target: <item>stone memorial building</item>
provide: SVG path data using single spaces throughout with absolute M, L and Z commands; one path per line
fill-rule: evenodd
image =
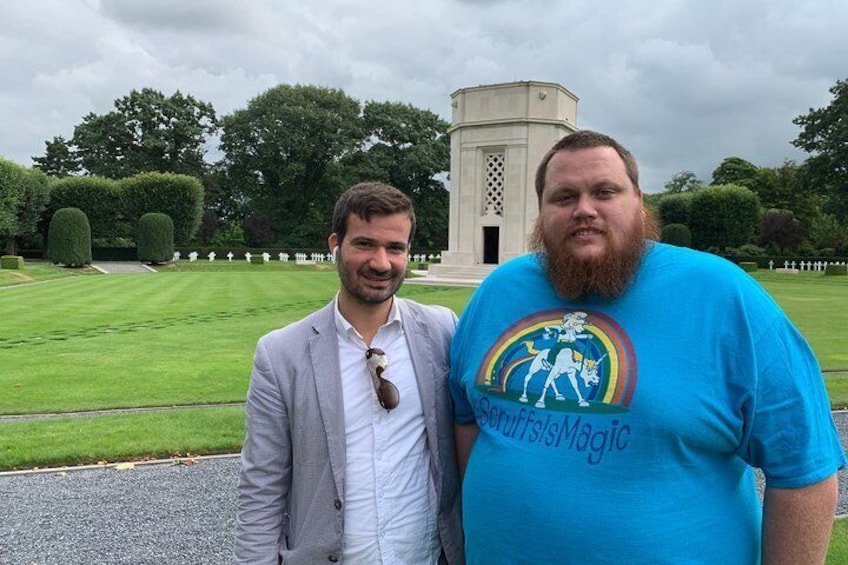
M 430 277 L 480 279 L 498 264 L 527 252 L 527 236 L 532 230 L 538 209 L 534 185 L 535 171 L 542 157 L 557 140 L 576 130 L 577 97 L 559 84 L 534 81 L 517 82 L 462 88 L 451 94 L 452 122 L 449 130 L 451 143 L 449 232 L 448 249 L 442 252 L 441 264 L 430 265 Z

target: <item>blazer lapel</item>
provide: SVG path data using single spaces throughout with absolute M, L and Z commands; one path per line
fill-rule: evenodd
M 338 342 L 334 319 L 334 301 L 320 311 L 313 326 L 315 333 L 309 340 L 308 344 L 320 411 L 327 443 L 330 461 L 336 488 L 340 498 L 344 496 L 345 442 L 344 414 L 338 353 Z
M 402 321 L 406 329 L 405 333 L 417 382 L 424 418 L 425 426 L 432 465 L 433 479 L 437 489 L 439 484 L 441 464 L 437 442 L 436 405 L 435 383 L 438 376 L 434 374 L 435 369 L 433 353 L 427 324 L 423 323 L 412 309 L 406 306 L 402 299 L 400 299 Z

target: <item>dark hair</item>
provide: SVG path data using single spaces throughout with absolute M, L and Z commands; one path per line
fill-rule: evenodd
M 538 202 L 540 206 L 545 183 L 545 178 L 549 162 L 556 153 L 563 151 L 586 149 L 598 147 L 612 147 L 621 158 L 625 166 L 626 172 L 635 190 L 639 190 L 639 178 L 638 165 L 632 154 L 616 140 L 607 135 L 588 130 L 582 130 L 570 134 L 559 140 L 545 155 L 536 171 L 535 184 Z
M 354 214 L 365 221 L 369 221 L 373 215 L 386 216 L 398 213 L 406 213 L 411 223 L 411 227 L 408 244 L 412 242 L 416 228 L 416 218 L 411 200 L 399 190 L 389 185 L 376 182 L 364 182 L 352 186 L 339 197 L 335 205 L 332 220 L 332 232 L 336 234 L 339 244 L 343 241 L 347 231 L 349 215 Z

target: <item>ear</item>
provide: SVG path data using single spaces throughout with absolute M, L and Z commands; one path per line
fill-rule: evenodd
M 336 233 L 332 233 L 328 238 L 328 249 L 332 252 L 330 253 L 334 252 L 334 249 L 338 247 L 339 243 L 337 234 Z

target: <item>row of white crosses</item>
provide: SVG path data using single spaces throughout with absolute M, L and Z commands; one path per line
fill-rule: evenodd
M 802 261 L 799 263 L 795 261 L 784 261 L 783 268 L 786 269 L 791 269 L 796 270 L 799 266 L 801 271 L 813 271 L 820 272 L 824 271 L 828 264 L 846 265 L 846 262 L 838 262 L 816 261 L 817 262 L 809 261 Z M 775 264 L 773 260 L 769 260 L 769 269 L 773 270 Z
M 416 254 L 409 257 L 415 262 L 426 262 L 429 260 L 431 263 L 435 259 L 441 260 L 441 254 L 437 255 L 429 254 L 431 255 L 421 254 Z
M 335 262 L 332 254 L 313 253 L 309 254 L 300 252 L 294 254 L 295 260 L 297 264 L 311 263 L 331 262 Z M 440 260 L 442 256 L 438 255 L 415 254 L 410 256 L 411 260 L 418 262 L 432 261 L 435 259 Z M 197 261 L 199 255 L 197 251 L 192 251 L 187 255 L 190 262 Z M 288 262 L 290 258 L 290 254 L 286 253 L 279 253 L 278 258 L 280 262 Z M 271 260 L 271 256 L 267 251 L 261 254 L 263 261 L 267 263 Z M 208 260 L 213 263 L 217 257 L 214 251 L 210 251 L 207 256 Z M 179 261 L 182 256 L 180 251 L 175 251 L 173 255 L 173 261 Z M 254 255 L 247 251 L 244 255 L 245 260 L 249 262 Z M 232 252 L 228 252 L 226 256 L 230 263 L 235 256 Z
M 310 257 L 305 253 L 296 253 L 295 258 L 297 263 L 333 261 L 332 254 L 312 253 Z M 277 257 L 280 262 L 288 262 L 290 258 L 290 254 L 280 252 Z M 190 262 L 196 261 L 200 255 L 197 252 L 193 251 L 188 254 L 188 258 Z M 208 253 L 207 257 L 210 262 L 214 262 L 217 257 L 216 252 L 212 251 Z M 267 252 L 263 252 L 261 256 L 266 263 L 271 261 L 271 255 Z M 173 261 L 179 261 L 183 255 L 177 250 L 173 255 Z M 249 262 L 254 255 L 247 251 L 244 255 L 244 259 Z M 235 256 L 232 252 L 228 252 L 226 256 L 230 263 Z

